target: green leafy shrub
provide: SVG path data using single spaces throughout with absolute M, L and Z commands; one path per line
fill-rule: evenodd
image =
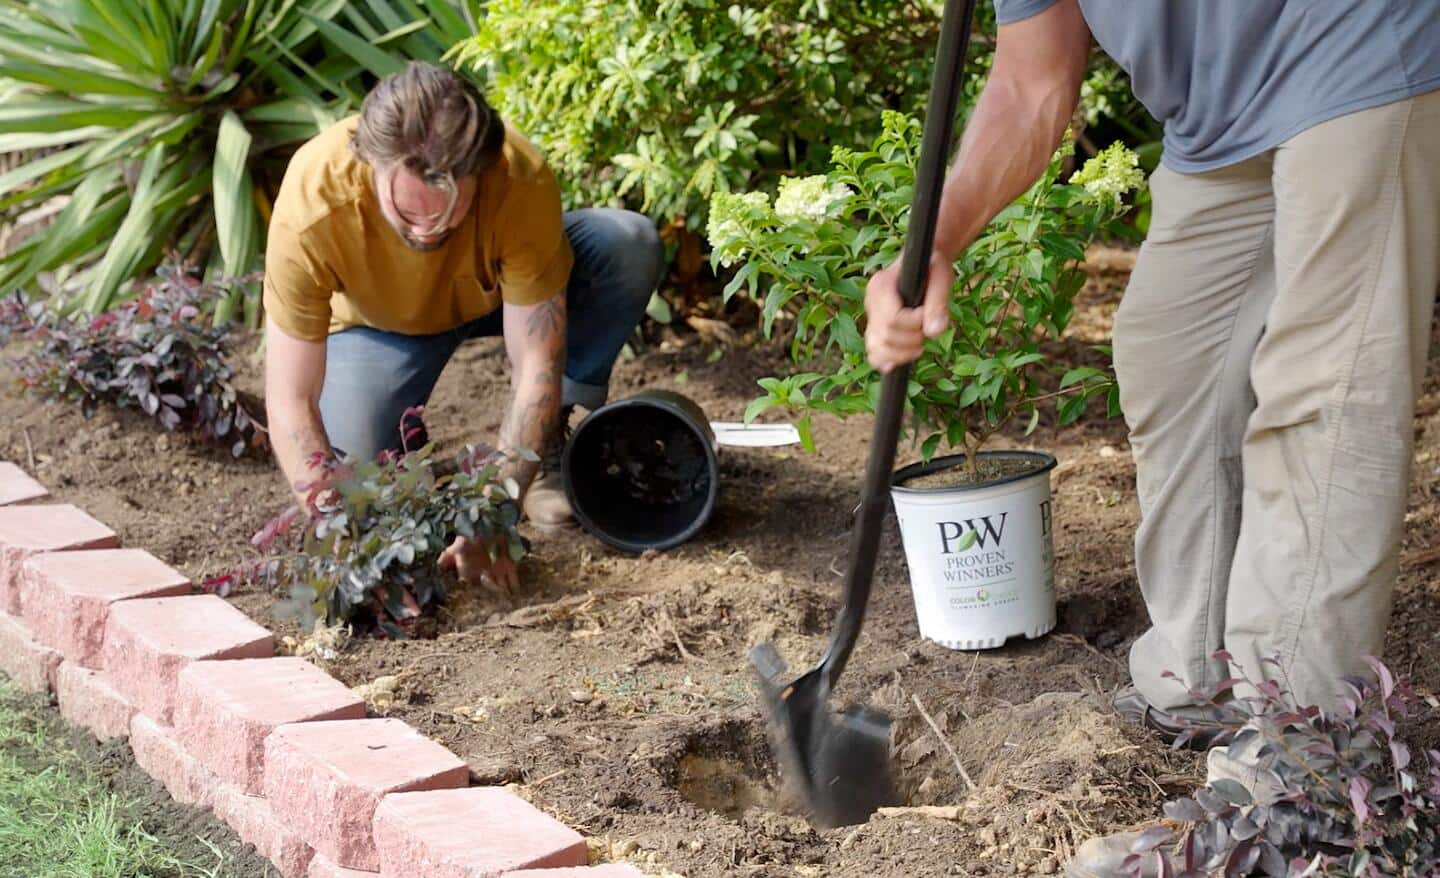
M 787 169 L 822 170 L 831 144 L 853 142 L 855 131 L 873 130 L 884 108 L 915 109 L 927 93 L 942 5 L 938 0 L 896 3 L 885 0 L 771 0 L 741 4 L 703 0 L 630 0 L 603 4 L 580 0 L 489 0 L 476 37 L 457 46 L 456 58 L 485 75 L 500 112 L 538 142 L 563 181 L 571 204 L 601 204 L 634 195 L 642 210 L 666 221 L 681 216 L 699 229 L 710 194 L 752 187 L 761 175 Z M 987 51 L 977 40 L 975 53 Z
M 238 577 L 289 591 L 280 611 L 299 617 L 308 631 L 317 617 L 329 623 L 372 623 L 394 638 L 413 633 L 423 616 L 444 600 L 455 576 L 439 566 L 440 557 L 458 535 L 490 544 L 493 558 L 504 552 L 517 562 L 526 552 L 519 530 L 518 485 L 499 478 L 500 455 L 486 447 L 469 447 L 452 464 L 433 460 L 434 445 L 428 444 L 404 454 L 383 453 L 374 461 L 342 461 L 317 457 L 310 463 L 317 476 L 307 487 L 306 514 L 297 506 L 273 520 L 251 541 L 261 550 L 275 553 L 207 584 L 213 590 L 226 588 Z
M 61 195 L 70 199 L 51 225 L 0 260 L 0 290 L 27 286 L 42 272 L 82 269 L 70 279 L 90 312 L 107 310 L 124 283 L 151 269 L 170 246 L 233 277 L 254 270 L 269 203 L 290 148 L 360 105 L 365 74 L 381 75 L 400 68 L 406 58 L 434 59 L 473 30 L 450 0 L 184 0 L 115 3 L 110 0 L 6 0 L 0 4 L 0 153 L 31 152 L 31 160 L 0 175 L 0 224 Z M 216 315 L 223 323 L 241 300 L 239 290 Z M 247 303 L 253 318 L 258 300 L 253 288 Z
M 1060 337 L 1073 314 L 1073 297 L 1083 284 L 1082 262 L 1087 244 L 1100 232 L 1120 233 L 1125 196 L 1144 184 L 1134 155 L 1117 143 L 1091 160 L 1067 182 L 1060 182 L 1061 166 L 1073 147 L 1067 143 L 1028 192 L 999 214 L 960 259 L 950 309 L 950 329 L 928 343 L 912 370 L 908 390 L 911 430 L 927 459 L 942 445 L 966 450 L 972 461 L 988 437 L 1018 417 L 1028 417 L 1033 430 L 1042 400 L 1057 400 L 1061 424 L 1075 420 L 1092 397 L 1105 395 L 1113 414 L 1119 396 L 1109 373 L 1095 368 L 1073 368 L 1060 378 L 1058 391 L 1042 389 L 1041 379 L 1049 364 L 1039 342 Z M 868 151 L 835 148 L 828 175 L 783 181 L 774 203 L 763 192 L 716 194 L 707 227 L 714 263 L 737 268 L 724 296 L 744 291 L 762 304 L 764 332 L 770 334 L 782 316 L 793 329 L 792 359 L 820 370 L 761 380 L 765 394 L 748 406 L 747 421 L 774 406 L 796 415 L 808 448 L 810 415 L 817 411 L 843 416 L 875 410 L 882 376 L 868 365 L 861 329 L 867 278 L 900 255 L 912 197 L 920 124 L 897 113 L 886 113 L 882 132 Z
M 1247 876 L 1323 876 L 1327 878 L 1429 878 L 1440 873 L 1440 752 L 1431 750 L 1419 761 L 1396 730 L 1415 704 L 1414 693 L 1378 660 L 1369 659 L 1376 680 L 1354 678 L 1343 681 L 1348 694 L 1339 709 L 1326 713 L 1313 706 L 1301 706 L 1274 679 L 1257 683 L 1244 676 L 1190 694 L 1196 703 L 1208 704 L 1239 731 L 1236 744 L 1270 763 L 1262 781 L 1278 792 L 1257 803 L 1245 787 L 1233 781 L 1217 781 L 1165 806 L 1166 816 L 1189 825 L 1176 846 L 1173 833 L 1161 827 L 1149 832 L 1126 864 L 1133 876 L 1167 858 L 1162 873 L 1188 878 Z M 1242 682 L 1254 696 L 1230 697 Z M 1223 651 L 1216 660 L 1232 661 Z
M 87 419 L 102 405 L 140 409 L 167 431 L 184 430 L 204 440 L 225 443 L 236 457 L 268 444 L 249 407 L 233 380 L 234 325 L 216 326 L 204 309 L 224 297 L 228 282 L 203 283 L 174 263 L 163 265 L 132 301 L 92 318 L 71 319 L 58 316 L 37 302 L 27 306 L 18 296 L 0 305 L 0 334 L 7 340 L 14 334 L 31 342 L 28 351 L 13 360 L 18 387 L 47 400 L 78 402 Z

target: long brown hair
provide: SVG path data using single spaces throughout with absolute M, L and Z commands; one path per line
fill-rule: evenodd
M 452 190 L 458 178 L 475 174 L 494 164 L 500 156 L 505 137 L 502 120 L 473 83 L 451 70 L 427 62 L 411 61 L 403 71 L 386 77 L 365 97 L 351 145 L 356 155 L 373 166 L 398 163 L 431 186 Z

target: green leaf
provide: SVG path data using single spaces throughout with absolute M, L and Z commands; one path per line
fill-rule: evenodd
M 153 110 L 114 104 L 103 104 L 65 98 L 41 97 L 16 98 L 0 106 L 0 134 L 28 132 L 53 132 L 92 125 L 119 128 L 145 119 L 153 115 Z
M 1068 370 L 1061 379 L 1060 388 L 1063 389 L 1103 374 L 1099 369 L 1087 367 L 1081 367 Z
M 1034 433 L 1038 426 L 1040 417 L 1040 411 L 1038 407 L 1032 409 L 1032 413 L 1026 428 L 1023 434 L 1027 437 Z
M 151 243 L 152 225 L 154 207 L 159 195 L 156 184 L 166 155 L 163 147 L 155 146 L 148 151 L 138 177 L 135 192 L 124 220 L 107 250 L 105 256 L 92 274 L 83 299 L 83 306 L 89 313 L 99 313 L 109 308 L 121 283 L 129 277 Z
M 1084 395 L 1078 394 L 1068 398 L 1061 404 L 1059 412 L 1059 426 L 1066 426 L 1078 420 L 1085 408 L 1087 400 Z
M 1107 393 L 1107 416 L 1112 418 L 1121 416 L 1123 414 L 1121 406 L 1120 389 L 1119 384 L 1112 384 Z
M 672 310 L 667 300 L 657 291 L 652 294 L 645 310 L 646 315 L 658 323 L 668 325 L 674 320 Z
M 248 165 L 252 137 L 234 111 L 227 111 L 221 119 L 213 167 L 213 190 L 216 231 L 223 259 L 223 271 L 227 277 L 237 277 L 253 271 L 258 249 L 260 226 L 253 199 L 253 185 Z
M 24 199 L 24 193 L 15 191 L 22 185 L 59 169 L 65 168 L 75 163 L 91 149 L 91 145 L 85 144 L 32 160 L 0 175 L 0 193 L 9 193 L 8 197 L 0 194 L 0 207 Z
M 357 63 L 376 76 L 383 77 L 403 71 L 405 64 L 398 58 L 378 48 L 344 28 L 314 14 L 307 12 L 307 16 L 324 37 Z
M 761 414 L 776 405 L 776 401 L 771 397 L 760 397 L 751 401 L 747 406 L 743 415 L 743 423 L 748 424 Z
M 432 16 L 444 36 L 444 41 L 448 44 L 453 44 L 473 34 L 473 30 L 465 19 L 454 7 L 451 0 L 425 0 L 425 6 Z
M 928 461 L 932 459 L 943 437 L 940 433 L 935 433 L 923 441 L 921 448 L 921 456 L 924 461 Z
M 1038 282 L 1044 278 L 1045 263 L 1043 251 L 1034 248 L 1027 253 L 1023 265 L 1023 274 L 1027 279 Z
M 816 453 L 816 447 L 813 436 L 811 420 L 811 416 L 807 414 L 799 419 L 796 424 L 797 430 L 804 450 L 812 454 Z

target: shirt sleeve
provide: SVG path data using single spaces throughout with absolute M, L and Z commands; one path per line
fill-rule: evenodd
M 502 300 L 511 305 L 528 305 L 549 299 L 566 288 L 573 263 L 573 252 L 564 231 L 563 216 L 559 188 L 551 170 L 544 166 L 527 185 L 514 186 L 501 207 L 500 216 L 505 229 L 501 237 L 499 282 Z
M 998 24 L 1008 24 L 1032 17 L 1044 11 L 1053 5 L 1057 0 L 993 0 Z
M 335 285 L 326 281 L 327 273 L 300 235 L 282 221 L 272 221 L 268 231 L 263 286 L 263 305 L 267 314 L 283 332 L 294 338 L 307 341 L 324 341 L 328 335 L 331 316 L 330 300 Z

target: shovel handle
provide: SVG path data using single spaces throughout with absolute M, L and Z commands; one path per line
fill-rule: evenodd
M 928 272 L 960 86 L 977 0 L 947 0 L 928 102 L 914 192 L 901 265 L 899 284 L 901 297 L 907 308 L 920 304 Z M 830 690 L 844 669 L 859 635 L 872 584 L 882 524 L 888 505 L 900 425 L 906 399 L 910 368 L 908 363 L 889 372 L 882 381 L 858 519 L 852 529 L 842 605 L 829 645 L 817 668 Z

